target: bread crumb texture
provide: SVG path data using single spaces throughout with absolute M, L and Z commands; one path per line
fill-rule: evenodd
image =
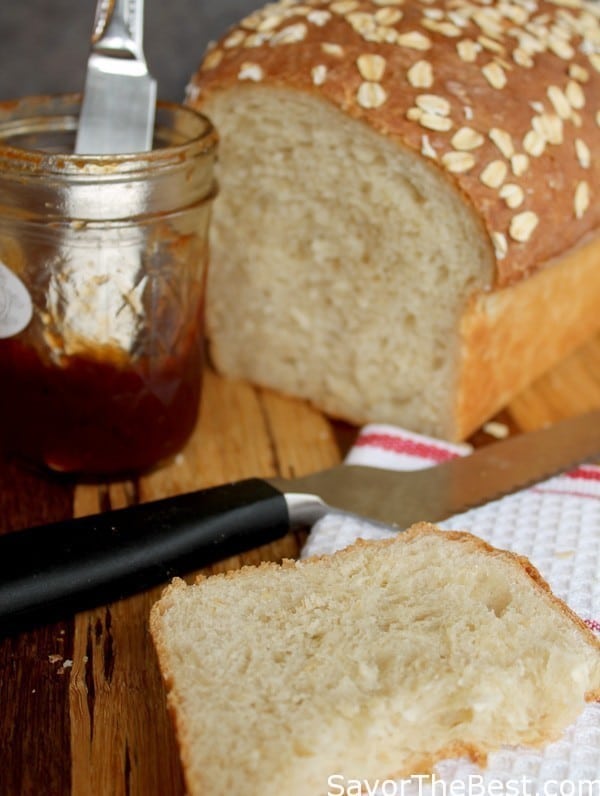
M 268 564 L 206 579 L 191 587 L 177 581 L 152 609 L 151 626 L 176 723 L 189 793 L 207 796 L 243 793 L 249 796 L 319 796 L 327 792 L 327 778 L 333 774 L 365 780 L 426 772 L 441 758 L 465 754 L 483 763 L 488 752 L 505 744 L 540 745 L 559 736 L 581 711 L 585 698 L 600 693 L 600 644 L 582 622 L 556 597 L 527 560 L 493 548 L 469 534 L 441 531 L 422 523 L 386 542 L 362 542 L 333 556 L 279 565 Z
M 188 89 L 188 99 L 210 110 L 218 92 L 237 83 L 297 90 L 323 99 L 438 166 L 482 215 L 490 240 L 506 240 L 506 245 L 496 246 L 498 285 L 513 283 L 576 242 L 600 225 L 600 164 L 600 9 L 597 3 L 566 0 L 403 0 L 399 2 L 355 0 L 329 2 L 280 0 L 246 17 L 209 51 Z M 297 135 L 296 124 L 266 98 L 262 109 L 284 138 Z M 321 141 L 315 120 L 307 115 L 303 125 L 315 133 L 325 161 L 334 123 L 321 129 Z M 521 190 L 524 204 L 515 221 L 515 208 L 499 193 L 507 181 Z M 466 124 L 471 132 L 459 134 Z M 467 140 L 469 155 L 462 154 Z

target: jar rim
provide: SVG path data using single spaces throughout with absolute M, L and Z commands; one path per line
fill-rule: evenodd
M 52 152 L 18 145 L 14 140 L 27 134 L 27 122 L 31 133 L 31 125 L 53 121 L 53 130 L 57 132 L 75 132 L 77 124 L 82 95 L 78 93 L 66 94 L 36 95 L 0 102 L 0 161 L 4 167 L 12 167 L 28 173 L 89 174 L 97 177 L 103 174 L 109 174 L 113 177 L 134 172 L 160 169 L 180 165 L 191 158 L 212 154 L 218 145 L 218 134 L 209 118 L 188 106 L 160 99 L 157 103 L 157 120 L 155 124 L 155 135 L 159 129 L 160 116 L 167 114 L 185 119 L 190 128 L 189 132 L 179 132 L 180 140 L 157 147 L 145 152 L 109 154 L 80 154 L 72 152 Z

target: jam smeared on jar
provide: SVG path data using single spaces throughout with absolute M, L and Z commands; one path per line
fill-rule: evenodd
M 157 102 L 154 142 L 150 151 L 116 155 L 73 154 L 74 135 L 82 106 L 76 95 L 25 98 L 0 104 L 0 262 L 4 267 L 4 303 L 0 295 L 0 449 L 45 468 L 91 477 L 125 477 L 161 464 L 183 446 L 194 426 L 200 397 L 203 347 L 202 312 L 208 253 L 211 206 L 217 190 L 214 171 L 218 137 L 210 122 L 191 109 L 171 103 Z M 19 313 L 9 313 L 20 303 Z
M 98 476 L 121 474 L 145 470 L 169 458 L 179 450 L 190 435 L 196 421 L 201 389 L 201 359 L 203 355 L 202 323 L 198 323 L 174 352 L 158 357 L 119 362 L 78 354 L 71 355 L 59 364 L 43 359 L 37 351 L 15 338 L 0 341 L 0 370 L 2 377 L 0 388 L 0 443 L 3 448 L 56 471 L 85 473 Z

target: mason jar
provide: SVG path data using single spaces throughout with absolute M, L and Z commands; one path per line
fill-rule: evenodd
M 168 103 L 158 103 L 152 151 L 142 153 L 111 155 L 73 155 L 80 104 L 78 95 L 52 97 L 32 97 L 0 104 L 0 445 L 3 450 L 54 471 L 112 477 L 149 469 L 169 459 L 184 445 L 195 425 L 200 399 L 203 363 L 203 310 L 210 210 L 216 190 L 213 170 L 218 138 L 208 119 L 188 108 Z

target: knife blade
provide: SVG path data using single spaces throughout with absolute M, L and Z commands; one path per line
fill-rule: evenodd
M 519 435 L 477 450 L 469 456 L 457 458 L 434 467 L 401 473 L 394 471 L 356 465 L 343 465 L 293 480 L 269 479 L 270 483 L 290 495 L 289 500 L 295 512 L 308 512 L 308 520 L 319 511 L 313 493 L 327 504 L 387 525 L 403 528 L 423 519 L 436 522 L 541 481 L 582 461 L 596 457 L 600 448 L 600 411 L 573 417 L 543 429 Z M 292 495 L 299 492 L 307 493 L 305 501 Z
M 156 82 L 149 74 L 143 51 L 143 0 L 98 0 L 91 53 L 88 60 L 84 92 L 75 145 L 75 153 L 96 155 L 141 152 L 151 150 L 156 102 Z
M 343 465 L 297 479 L 249 479 L 85 517 L 0 535 L 0 630 L 8 632 L 117 599 L 283 537 L 293 526 L 310 525 L 333 508 L 402 529 L 419 520 L 434 522 L 531 485 L 600 454 L 600 410 L 566 420 L 542 430 L 516 436 L 475 451 L 472 455 L 419 471 L 403 472 L 353 465 Z

